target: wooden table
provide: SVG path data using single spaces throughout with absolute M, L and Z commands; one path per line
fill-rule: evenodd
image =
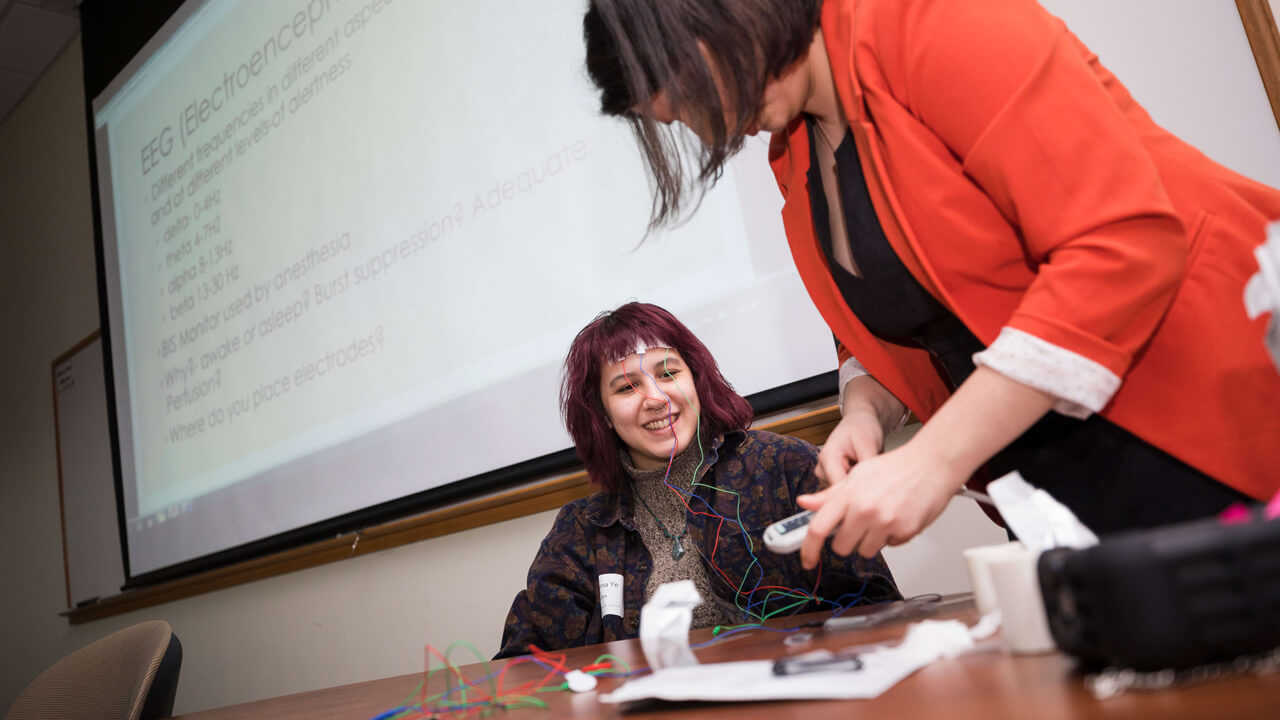
M 929 665 L 873 700 L 811 701 L 663 705 L 629 709 L 626 718 L 732 718 L 736 720 L 777 720 L 781 718 L 922 718 L 948 720 L 1003 718 L 1207 718 L 1280 718 L 1280 674 L 1242 676 L 1160 691 L 1133 690 L 1106 700 L 1095 700 L 1085 687 L 1070 658 L 1058 653 L 1016 657 L 993 645 L 987 649 Z M 421 683 L 420 673 L 304 693 L 181 716 L 185 720 L 255 720 L 273 718 L 368 720 L 398 706 Z M 745 631 L 695 651 L 702 663 L 771 658 L 822 648 L 835 648 L 899 638 L 910 620 L 901 620 L 874 629 L 828 634 L 817 628 L 807 645 L 784 646 L 786 634 L 761 630 Z M 620 707 L 597 702 L 596 695 L 621 685 L 622 679 L 602 679 L 595 693 L 550 692 L 537 694 L 550 708 L 525 708 L 494 713 L 490 717 L 522 719 L 620 718 Z M 533 663 L 510 660 L 461 666 L 462 675 L 472 681 L 511 665 L 503 680 L 507 689 L 543 679 L 548 671 Z M 584 667 L 606 652 L 637 668 L 646 666 L 638 641 L 623 641 L 568 650 L 566 664 L 571 668 Z M 957 618 L 971 625 L 978 618 L 970 601 L 945 605 L 934 617 Z M 820 615 L 770 621 L 772 627 L 787 628 Z M 439 672 L 431 678 L 428 695 L 445 689 Z M 691 643 L 709 640 L 710 629 L 691 632 Z

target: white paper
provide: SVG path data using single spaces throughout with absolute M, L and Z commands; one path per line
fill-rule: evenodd
M 655 670 L 652 674 L 631 680 L 613 692 L 601 696 L 602 703 L 620 703 L 648 699 L 672 701 L 743 701 L 809 699 L 859 699 L 876 697 L 917 670 L 940 658 L 957 656 L 974 648 L 974 640 L 991 635 L 993 619 L 985 619 L 971 629 L 958 621 L 925 621 L 911 625 L 901 643 L 892 647 L 880 647 L 859 656 L 863 664 L 862 669 L 827 672 L 809 672 L 792 675 L 773 675 L 773 660 L 720 663 Z
M 691 579 L 661 584 L 641 611 L 640 636 L 642 649 L 649 666 L 653 670 L 694 665 L 698 662 L 690 647 L 688 638 L 693 609 L 702 603 L 702 599 Z

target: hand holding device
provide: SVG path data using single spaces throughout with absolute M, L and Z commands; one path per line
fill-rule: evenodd
M 798 551 L 803 543 L 813 512 L 806 510 L 774 523 L 768 526 L 763 533 L 763 539 L 767 548 L 776 554 L 788 554 Z
M 776 554 L 787 554 L 798 551 L 803 544 L 813 512 L 806 510 L 778 521 L 768 526 L 763 533 L 763 539 L 767 548 Z M 990 505 L 994 504 L 989 496 L 969 489 L 965 487 L 961 487 L 956 494 Z

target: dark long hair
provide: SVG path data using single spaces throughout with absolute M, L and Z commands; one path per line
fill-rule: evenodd
M 603 489 L 617 491 L 626 483 L 626 475 L 619 458 L 622 447 L 615 431 L 609 426 L 600 389 L 602 365 L 632 353 L 637 345 L 670 347 L 680 354 L 692 375 L 701 410 L 700 425 L 708 436 L 747 428 L 753 417 L 753 411 L 745 399 L 736 393 L 723 376 L 708 349 L 689 329 L 665 309 L 651 304 L 633 302 L 600 314 L 579 332 L 572 343 L 564 365 L 560 397 L 562 415 L 578 455 L 585 465 L 591 481 Z
M 746 127 L 753 119 L 762 100 L 765 84 L 806 53 L 819 23 L 822 0 L 591 0 L 583 22 L 587 72 L 600 92 L 602 114 L 627 118 L 636 136 L 648 171 L 653 193 L 649 230 L 676 222 L 690 198 L 695 206 L 722 173 L 725 162 L 742 147 Z M 665 90 L 671 105 L 710 133 L 709 141 L 701 142 L 689 132 L 661 124 L 632 110 L 649 101 L 660 90 Z M 697 174 L 692 183 L 686 178 L 685 158 L 697 156 Z M 714 73 L 701 52 L 700 40 L 717 63 Z M 725 126 L 725 104 L 735 120 L 734 127 Z M 726 95 L 723 105 L 714 74 L 718 73 Z

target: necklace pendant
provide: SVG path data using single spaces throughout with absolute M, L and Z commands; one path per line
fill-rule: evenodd
M 685 550 L 683 545 L 678 537 L 673 539 L 673 542 L 671 554 L 673 559 L 678 561 L 684 556 Z

